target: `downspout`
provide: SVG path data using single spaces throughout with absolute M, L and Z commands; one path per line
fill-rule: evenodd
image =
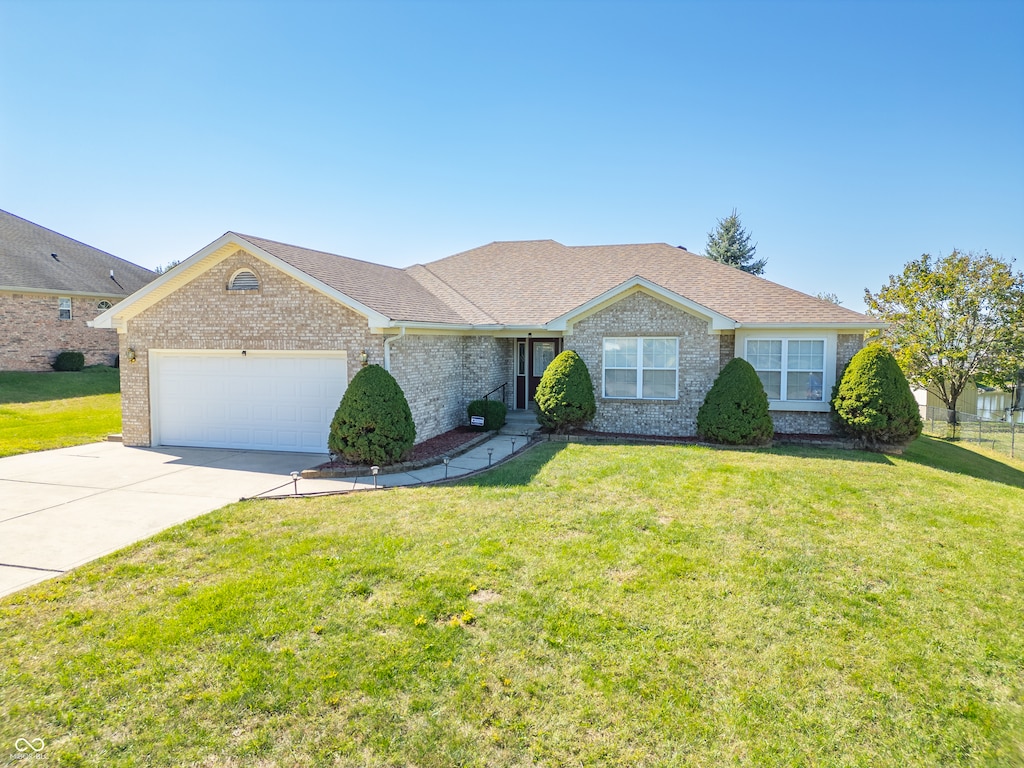
M 405 335 L 406 330 L 405 326 L 400 326 L 400 333 L 397 335 L 388 337 L 383 341 L 384 359 L 384 369 L 389 372 L 391 371 L 390 360 L 390 345 Z

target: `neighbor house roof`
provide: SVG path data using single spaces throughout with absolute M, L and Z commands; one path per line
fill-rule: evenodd
M 179 270 L 193 264 L 196 269 L 209 256 L 224 255 L 233 248 L 246 248 L 278 262 L 293 274 L 351 304 L 371 318 L 371 325 L 427 325 L 466 327 L 565 329 L 565 323 L 603 297 L 615 297 L 628 290 L 649 290 L 694 311 L 701 312 L 717 327 L 794 325 L 846 327 L 859 330 L 879 326 L 878 320 L 664 243 L 592 246 L 566 246 L 552 240 L 496 242 L 435 261 L 399 269 L 257 237 L 229 232 L 142 292 L 96 319 L 100 325 L 127 318 L 175 288 L 177 281 L 191 279 Z
M 0 288 L 9 289 L 104 296 L 128 296 L 158 276 L 154 272 L 4 211 L 0 210 Z

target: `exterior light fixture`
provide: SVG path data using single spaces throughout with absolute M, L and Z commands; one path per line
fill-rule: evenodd
M 301 476 L 299 471 L 292 471 L 290 474 L 293 481 L 293 495 L 297 495 L 297 482 Z
M 488 460 L 488 466 L 491 466 L 492 460 L 492 456 L 494 449 L 493 447 L 489 447 L 487 448 Z
M 360 362 L 363 367 L 367 366 L 368 362 L 368 355 L 367 350 L 363 349 L 360 355 Z
M 136 353 L 133 348 L 128 348 L 126 354 L 127 359 L 129 363 L 135 363 L 137 359 Z
M 448 480 L 448 467 L 451 460 L 449 456 L 445 455 L 442 460 L 445 466 L 445 479 Z
M 374 489 L 378 489 L 378 474 L 381 468 L 377 465 L 370 466 L 371 473 L 373 477 Z

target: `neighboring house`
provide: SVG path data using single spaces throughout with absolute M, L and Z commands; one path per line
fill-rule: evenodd
M 934 393 L 924 388 L 912 387 L 912 391 L 921 411 L 923 418 L 931 418 L 934 414 L 941 412 L 944 418 L 948 411 L 944 402 Z M 972 379 L 960 395 L 956 404 L 956 411 L 960 413 L 975 416 L 979 415 L 979 389 Z
M 58 352 L 70 350 L 83 352 L 87 365 L 115 363 L 118 339 L 113 331 L 89 327 L 88 322 L 155 278 L 155 273 L 6 212 L 0 210 L 0 370 L 48 371 Z
M 792 433 L 826 433 L 831 430 L 828 398 L 837 375 L 862 344 L 865 330 L 882 327 L 876 320 L 666 244 L 568 247 L 553 241 L 497 242 L 424 265 L 398 269 L 229 232 L 95 320 L 96 327 L 117 328 L 121 338 L 123 437 L 128 446 L 181 445 L 324 452 L 329 422 L 348 382 L 366 360 L 390 369 L 408 397 L 420 442 L 467 422 L 466 404 L 502 386 L 509 408 L 527 409 L 545 367 L 563 348 L 577 350 L 592 373 L 597 401 L 594 431 L 679 436 L 694 435 L 697 410 L 723 365 L 736 355 L 750 360 L 765 384 L 778 431 Z

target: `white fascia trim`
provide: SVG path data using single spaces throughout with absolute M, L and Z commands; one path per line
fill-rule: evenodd
M 388 326 L 392 323 L 391 319 L 298 269 L 233 232 L 227 233 L 163 274 L 158 278 L 88 323 L 90 327 L 101 328 L 122 327 L 132 306 L 161 288 L 189 268 L 228 246 L 235 246 L 266 262 L 304 284 L 351 308 L 366 317 L 370 328 Z
M 708 320 L 711 330 L 731 330 L 739 326 L 736 321 L 667 289 L 640 276 L 636 276 L 547 323 L 545 329 L 551 331 L 566 331 L 576 318 L 606 303 L 612 302 L 617 297 L 637 288 L 643 289 L 666 301 L 677 305 Z
M 835 331 L 862 332 L 868 330 L 882 330 L 888 327 L 887 323 L 878 321 L 863 323 L 846 323 L 842 322 L 824 323 L 813 323 L 809 322 L 803 323 L 737 323 L 737 328 L 756 331 L 767 330 L 788 330 L 799 331 L 810 330 Z

